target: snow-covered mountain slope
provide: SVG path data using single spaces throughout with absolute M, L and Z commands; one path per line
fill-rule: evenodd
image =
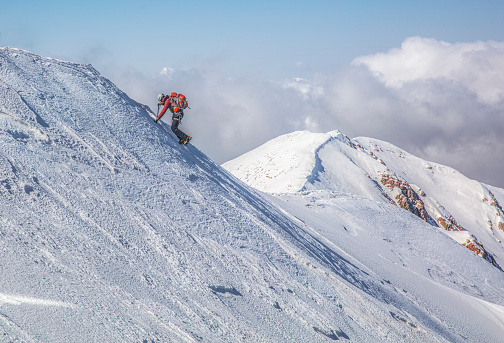
M 488 186 L 468 178 L 451 168 L 422 160 L 388 143 L 368 138 L 350 139 L 338 131 L 323 133 L 313 133 L 306 131 L 299 131 L 279 137 L 223 165 L 236 176 L 256 189 L 271 193 L 290 193 L 305 190 L 326 190 L 358 195 L 376 201 L 392 203 L 413 213 L 428 223 L 442 229 L 447 235 L 487 260 L 497 268 L 504 264 L 504 213 L 498 199 Z
M 271 195 L 270 199 L 287 213 L 291 213 L 298 222 L 332 248 L 340 253 L 342 257 L 350 257 L 372 275 L 379 275 L 386 284 L 393 285 L 399 294 L 406 294 L 427 309 L 435 322 L 440 323 L 447 327 L 465 327 L 458 332 L 458 337 L 451 337 L 447 341 L 501 341 L 504 333 L 502 286 L 503 273 L 449 238 L 439 230 L 397 207 L 348 194 L 322 190 Z M 415 322 L 405 317 L 391 313 L 392 317 L 416 327 Z M 486 336 L 495 329 L 493 337 Z
M 345 210 L 332 213 L 336 225 L 342 225 L 351 232 L 339 244 L 337 231 L 324 233 L 315 215 L 303 204 L 311 198 L 300 193 L 298 200 L 267 198 L 239 181 L 191 145 L 179 147 L 166 125 L 155 125 L 146 107 L 138 105 L 90 66 L 44 58 L 25 51 L 0 48 L 0 342 L 330 342 L 335 340 L 361 342 L 485 342 L 498 340 L 504 331 L 503 280 L 501 272 L 415 217 L 405 217 L 394 208 L 346 195 L 327 199 Z M 439 251 L 426 244 L 420 249 L 401 245 L 406 241 L 416 248 L 426 235 L 450 251 L 442 265 L 424 256 Z M 372 215 L 358 216 L 360 211 L 383 216 L 377 231 L 369 235 L 364 231 L 374 229 Z M 361 243 L 346 251 L 359 234 L 376 246 L 370 251 Z M 401 234 L 400 227 L 418 228 L 409 239 Z M 373 260 L 373 253 L 383 256 L 384 266 Z M 317 208 L 323 208 L 323 197 L 316 197 Z M 394 227 L 394 236 L 384 233 L 389 225 Z M 467 268 L 458 267 L 462 259 Z

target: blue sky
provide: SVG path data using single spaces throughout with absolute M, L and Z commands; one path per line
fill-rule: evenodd
M 346 1 L 330 0 L 182 1 L 115 1 L 0 0 L 0 45 L 24 49 L 41 55 L 74 62 L 89 63 L 133 98 L 156 109 L 156 94 L 176 91 L 187 95 L 192 109 L 185 115 L 183 130 L 195 137 L 192 142 L 220 164 L 280 135 L 298 130 L 325 132 L 337 129 L 351 137 L 365 136 L 388 141 L 422 158 L 456 168 L 470 177 L 504 188 L 504 164 L 499 156 L 504 156 L 504 19 L 504 0 Z
M 221 67 L 233 75 L 258 73 L 275 78 L 308 77 L 317 72 L 330 72 L 358 56 L 387 50 L 400 44 L 408 36 L 430 37 L 450 42 L 504 39 L 504 2 L 483 0 L 405 1 L 386 0 L 382 1 L 293 0 L 253 1 L 94 1 L 54 1 L 0 0 L 0 23 L 1 45 L 23 48 L 43 55 L 88 62 L 94 64 L 111 63 L 149 73 L 154 73 L 167 66 L 178 68 L 219 61 Z

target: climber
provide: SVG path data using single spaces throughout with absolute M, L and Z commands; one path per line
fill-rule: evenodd
M 186 97 L 182 94 L 178 94 L 174 92 L 168 95 L 158 94 L 158 111 L 161 105 L 163 108 L 155 120 L 156 124 L 166 112 L 168 109 L 172 114 L 172 120 L 171 129 L 175 135 L 179 138 L 179 144 L 187 145 L 192 137 L 187 135 L 178 128 L 184 115 L 183 109 L 189 108 L 188 103 Z

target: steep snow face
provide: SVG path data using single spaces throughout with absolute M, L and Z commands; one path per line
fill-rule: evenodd
M 394 204 L 413 213 L 428 223 L 444 230 L 446 234 L 479 255 L 498 268 L 504 264 L 504 213 L 498 200 L 488 187 L 476 181 L 469 179 L 451 168 L 422 160 L 388 143 L 366 138 L 350 139 L 339 132 L 317 133 L 303 131 L 281 136 L 246 154 L 222 165 L 246 183 L 259 190 L 271 193 L 293 193 L 306 190 L 321 190 L 341 192 L 362 196 L 372 200 Z
M 305 228 L 247 186 L 237 181 L 193 146 L 179 146 L 165 124 L 155 125 L 146 108 L 138 105 L 90 66 L 48 59 L 21 50 L 0 48 L 0 336 L 2 341 L 52 342 L 197 341 L 222 342 L 324 342 L 338 339 L 365 342 L 415 342 L 458 341 L 466 330 L 463 324 L 441 323 L 413 298 L 388 283 Z M 487 341 L 497 324 L 485 324 L 493 313 L 488 311 L 481 316 L 482 325 L 473 332 Z

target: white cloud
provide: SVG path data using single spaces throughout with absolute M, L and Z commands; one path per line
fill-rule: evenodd
M 367 136 L 388 141 L 420 157 L 451 166 L 472 177 L 496 186 L 504 187 L 504 164 L 501 157 L 504 150 L 504 51 L 504 43 L 482 42 L 449 44 L 431 39 L 413 37 L 405 40 L 401 47 L 382 53 L 357 58 L 346 69 L 323 75 L 315 75 L 313 80 L 295 79 L 285 82 L 266 80 L 255 76 L 227 77 L 217 61 L 195 68 L 179 70 L 166 67 L 161 74 L 151 78 L 132 72 L 108 73 L 113 81 L 134 99 L 155 108 L 157 93 L 180 92 L 187 96 L 192 109 L 187 111 L 181 129 L 194 136 L 194 144 L 220 164 L 236 157 L 281 134 L 304 129 L 321 132 L 337 129 L 352 137 Z
M 383 82 L 389 87 L 400 88 L 409 82 L 434 79 L 443 79 L 447 82 L 453 82 L 466 87 L 477 95 L 481 101 L 495 103 L 504 100 L 504 43 L 498 42 L 484 42 L 458 43 L 452 44 L 432 39 L 417 37 L 412 37 L 405 40 L 400 47 L 392 49 L 386 53 L 380 53 L 356 58 L 352 63 L 356 65 L 365 65 Z
M 355 58 L 352 65 L 368 70 L 378 83 L 365 79 L 365 75 L 356 73 L 346 81 L 336 83 L 338 87 L 335 92 L 345 99 L 350 84 L 351 100 L 349 106 L 363 125 L 352 119 L 346 124 L 353 134 L 360 129 L 366 135 L 387 140 L 424 158 L 449 165 L 476 179 L 504 188 L 504 166 L 502 162 L 504 123 L 504 42 L 476 42 L 451 44 L 431 39 L 413 37 L 405 40 L 401 46 L 387 52 Z M 358 104 L 359 98 L 364 104 Z M 342 106 L 336 103 L 334 107 Z

